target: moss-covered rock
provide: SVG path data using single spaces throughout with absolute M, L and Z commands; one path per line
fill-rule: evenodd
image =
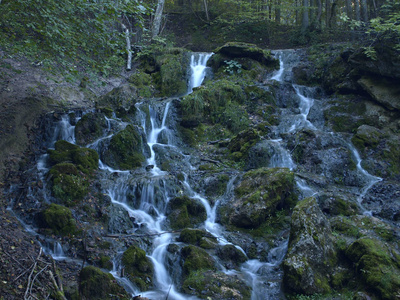
M 89 182 L 88 178 L 81 173 L 79 173 L 75 165 L 70 163 L 61 163 L 52 167 L 49 172 L 52 184 L 51 187 L 52 192 L 55 197 L 60 200 L 66 205 L 71 206 L 79 202 L 86 196 L 88 192 Z
M 185 243 L 190 244 L 201 247 L 201 248 L 208 249 L 215 248 L 217 244 L 217 242 L 216 238 L 211 236 L 203 229 L 195 229 L 185 228 L 180 234 L 179 238 L 178 240 Z
M 228 145 L 228 148 L 232 154 L 233 159 L 237 161 L 245 160 L 247 157 L 249 149 L 254 145 L 260 140 L 260 137 L 258 133 L 255 129 L 250 128 L 250 129 L 245 130 L 240 132 L 233 138 L 231 140 Z
M 201 270 L 216 270 L 216 264 L 213 258 L 204 250 L 200 248 L 193 245 L 189 245 L 181 249 L 181 253 L 183 260 L 183 271 L 184 277 L 189 276 L 193 272 Z
M 187 50 L 182 48 L 170 48 L 163 45 L 157 45 L 156 41 L 146 53 L 142 53 L 139 57 L 140 67 L 145 73 L 150 74 L 155 85 L 161 96 L 170 96 L 183 95 L 187 90 L 186 74 L 187 72 L 186 68 L 189 58 L 187 54 Z M 148 92 L 148 90 L 141 89 Z
M 181 196 L 171 199 L 168 203 L 167 210 L 168 218 L 170 225 L 172 229 L 182 229 L 188 227 L 193 227 L 200 224 L 205 221 L 207 216 L 206 211 L 203 205 L 199 201 L 190 198 L 186 196 Z
M 151 75 L 146 73 L 142 71 L 137 71 L 139 72 L 135 73 L 129 77 L 128 81 L 134 85 L 137 89 L 137 96 L 141 98 L 149 98 L 155 95 L 155 89 L 153 81 Z
M 247 172 L 243 177 L 243 180 L 235 187 L 234 194 L 234 199 L 225 205 L 220 206 L 224 211 L 222 218 L 223 223 L 231 224 L 243 228 L 255 228 L 261 225 L 267 218 L 276 213 L 276 211 L 283 209 L 289 211 L 295 205 L 297 198 L 294 188 L 294 173 L 285 168 L 261 168 Z
M 98 168 L 98 163 L 99 157 L 96 151 L 92 149 L 88 148 L 82 148 L 78 146 L 63 140 L 60 140 L 55 143 L 55 150 L 48 150 L 49 154 L 50 163 L 53 165 L 60 163 L 71 163 L 75 164 L 77 168 L 81 171 L 86 174 L 90 174 Z
M 123 253 L 121 261 L 125 268 L 125 271 L 131 281 L 138 286 L 139 289 L 143 291 L 148 290 L 152 285 L 154 272 L 152 263 L 150 259 L 146 255 L 145 251 L 140 248 L 136 246 L 131 246 Z
M 230 276 L 220 272 L 204 271 L 200 270 L 192 272 L 188 278 L 183 283 L 182 288 L 185 293 L 189 295 L 194 295 L 202 299 L 214 299 L 218 300 L 229 299 L 251 299 L 251 291 L 244 281 L 236 276 Z
M 246 255 L 232 244 L 228 244 L 226 245 L 217 247 L 216 251 L 216 255 L 223 261 L 224 266 L 228 269 L 238 268 L 241 264 L 248 260 L 247 259 Z
M 190 94 L 184 97 L 181 102 L 181 109 L 182 119 L 181 124 L 186 127 L 193 127 L 205 122 L 212 124 L 220 124 L 227 128 L 234 133 L 236 133 L 246 128 L 249 123 L 247 113 L 241 106 L 245 100 L 245 94 L 241 86 L 228 80 L 217 80 L 219 81 L 210 82 L 205 86 L 196 89 Z
M 79 145 L 85 145 L 89 144 L 93 142 L 98 138 L 102 136 L 103 132 L 107 127 L 106 119 L 102 113 L 91 113 L 89 112 L 82 117 L 77 123 L 75 127 L 75 133 L 76 143 Z
M 376 293 L 381 299 L 394 299 L 393 297 L 399 293 L 400 289 L 400 256 L 397 251 L 375 239 L 368 237 L 364 237 L 357 240 L 349 246 L 346 252 L 347 257 L 354 263 L 358 274 L 369 289 Z
M 96 106 L 100 109 L 110 109 L 115 111 L 117 117 L 122 118 L 128 114 L 132 114 L 136 112 L 136 109 L 134 105 L 136 102 L 137 93 L 137 89 L 133 85 L 129 84 L 124 84 L 114 89 L 105 95 L 98 99 Z
M 317 293 L 327 293 L 331 291 L 330 282 L 330 276 L 337 259 L 333 243 L 330 225 L 320 209 L 315 199 L 311 197 L 303 200 L 297 204 L 293 211 L 288 251 L 283 264 L 284 274 L 283 281 L 285 289 L 290 293 L 297 293 L 310 295 Z
M 49 161 L 52 166 L 48 174 L 52 183 L 51 187 L 53 195 L 67 205 L 72 205 L 80 201 L 87 195 L 90 182 L 90 178 L 98 167 L 99 156 L 95 150 L 87 148 L 82 148 L 76 145 L 67 142 L 63 140 L 58 140 L 55 145 L 55 150 L 48 150 L 49 154 Z
M 53 233 L 63 235 L 75 234 L 76 230 L 76 226 L 75 219 L 73 218 L 71 210 L 66 207 L 56 204 L 52 204 L 42 212 L 41 211 L 39 223 L 44 227 L 50 229 Z
M 145 162 L 145 158 L 142 152 L 142 149 L 145 144 L 144 143 L 142 137 L 137 128 L 130 124 L 126 126 L 126 128 L 116 134 L 111 138 L 110 143 L 108 148 L 102 156 L 105 163 L 114 168 L 124 170 L 130 170 L 143 166 L 141 165 Z
M 126 292 L 123 287 L 119 286 L 113 276 L 109 273 L 104 273 L 98 268 L 91 266 L 89 266 L 82 269 L 79 276 L 79 285 L 80 297 L 83 299 L 103 300 L 104 299 L 123 299 L 127 300 L 131 298 Z
M 236 42 L 230 42 L 212 51 L 216 54 L 221 54 L 227 57 L 232 58 L 241 58 L 245 57 L 250 58 L 273 68 L 279 68 L 279 61 L 271 55 L 271 52 L 260 48 L 253 44 L 244 43 Z

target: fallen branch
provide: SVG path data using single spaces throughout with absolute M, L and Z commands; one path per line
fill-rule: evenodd
M 199 160 L 208 162 L 212 163 L 217 164 L 217 165 L 221 163 L 222 162 L 218 161 L 206 158 L 202 158 Z
M 42 249 L 40 246 L 40 250 L 38 255 L 33 265 L 32 270 L 28 278 L 28 282 L 26 290 L 24 295 L 24 299 L 27 299 L 29 292 L 31 289 L 31 279 L 37 264 L 37 262 L 42 254 Z
M 109 234 L 106 236 L 112 238 L 129 237 L 131 236 L 136 237 L 144 237 L 159 236 L 163 234 L 170 233 L 179 233 L 183 230 L 177 230 L 173 231 L 166 231 L 158 233 L 150 234 Z
M 53 284 L 55 290 L 57 294 L 57 296 L 61 297 L 63 300 L 67 300 L 65 296 L 64 295 L 64 294 L 60 289 L 51 270 L 50 269 L 48 273 Z

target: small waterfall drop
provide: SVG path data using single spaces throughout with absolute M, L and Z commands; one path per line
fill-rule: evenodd
M 193 93 L 193 88 L 199 87 L 202 83 L 205 77 L 206 73 L 207 65 L 206 67 L 207 62 L 209 59 L 213 54 L 214 53 L 194 53 L 191 55 L 190 66 L 190 77 L 188 87 L 188 93 L 189 95 L 192 91 Z

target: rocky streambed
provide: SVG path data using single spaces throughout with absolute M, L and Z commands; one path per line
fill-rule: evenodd
M 95 99 L 95 107 L 53 112 L 44 117 L 36 133 L 36 154 L 32 161 L 23 166 L 12 184 L 7 184 L 4 198 L 8 205 L 7 215 L 13 213 L 24 226 L 12 229 L 24 236 L 16 239 L 29 240 L 33 251 L 39 253 L 38 244 L 45 250 L 41 261 L 32 256 L 32 265 L 20 263 L 19 272 L 11 272 L 5 260 L 23 246 L 9 242 L 2 242 L 3 285 L 8 292 L 6 300 L 25 293 L 43 297 L 51 293 L 53 297 L 96 299 L 128 299 L 139 294 L 150 299 L 197 299 L 278 299 L 318 294 L 322 299 L 332 297 L 394 299 L 400 290 L 399 239 L 399 139 L 398 108 L 377 100 L 374 86 L 362 84 L 378 74 L 357 67 L 358 53 L 338 49 L 339 57 L 324 70 L 313 58 L 313 49 L 269 52 L 251 45 L 231 43 L 215 50 L 208 62 L 209 70 L 202 85 L 186 95 L 190 56 L 185 50 L 176 49 L 151 60 L 145 57 L 137 71 L 126 83 Z M 380 94 L 395 104 L 397 94 L 380 86 Z M 28 283 L 31 270 L 38 270 L 37 282 Z M 50 276 L 51 256 L 57 259 Z M 58 283 L 52 284 L 52 275 Z

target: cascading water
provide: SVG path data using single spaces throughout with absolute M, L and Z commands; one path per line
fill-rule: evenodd
M 121 262 L 122 248 L 114 258 L 114 267 L 111 272 L 124 288 L 134 296 L 139 294 L 153 300 L 163 299 L 178 300 L 198 298 L 179 293 L 180 279 L 175 278 L 168 260 L 168 248 L 171 243 L 179 244 L 177 233 L 169 231 L 167 219 L 167 205 L 173 197 L 183 194 L 203 205 L 207 216 L 205 222 L 200 226 L 216 239 L 218 246 L 233 245 L 244 254 L 243 249 L 232 242 L 226 229 L 218 223 L 217 209 L 221 201 L 228 201 L 233 197 L 235 181 L 240 180 L 241 172 L 231 172 L 224 195 L 211 201 L 190 184 L 197 178 L 190 173 L 198 171 L 196 166 L 191 164 L 191 157 L 180 149 L 174 138 L 177 134 L 171 129 L 176 122 L 173 118 L 174 111 L 173 99 L 153 101 L 146 101 L 136 104 L 140 121 L 135 120 L 141 128 L 148 150 L 142 150 L 147 155 L 145 168 L 138 170 L 119 170 L 111 167 L 101 160 L 98 162 L 101 181 L 101 192 L 109 197 L 111 204 L 124 211 L 134 222 L 134 226 L 126 230 L 127 235 L 138 233 L 149 236 L 147 248 L 147 256 L 154 265 L 154 283 L 151 291 L 142 291 L 127 278 L 122 276 L 124 267 Z M 275 52 L 280 59 L 280 70 L 269 79 L 278 81 L 280 85 L 285 85 L 292 93 L 294 106 L 282 105 L 282 121 L 272 129 L 271 139 L 265 141 L 271 150 L 269 168 L 288 168 L 295 171 L 298 167 L 292 159 L 291 152 L 287 148 L 287 140 L 285 136 L 294 135 L 301 130 L 320 131 L 308 118 L 315 100 L 312 88 L 296 85 L 291 82 L 291 69 L 295 60 L 293 50 Z M 225 268 L 222 264 L 218 264 L 219 271 L 228 276 L 241 278 L 251 289 L 251 300 L 258 300 L 284 298 L 281 289 L 282 271 L 280 267 L 288 247 L 288 239 L 286 235 L 274 243 L 275 247 L 268 249 L 268 254 L 262 261 L 258 259 L 248 259 L 236 269 Z M 212 53 L 192 54 L 190 66 L 191 70 L 188 92 L 192 92 L 194 88 L 200 86 L 205 76 L 206 64 Z M 127 122 L 114 117 L 104 119 L 107 125 L 102 136 L 87 146 L 101 153 L 114 134 L 127 127 Z M 69 118 L 66 114 L 57 125 L 49 147 L 53 147 L 56 140 L 63 139 L 75 144 L 74 126 L 70 124 Z M 366 178 L 367 184 L 362 187 L 359 197 L 359 204 L 367 192 L 380 178 L 371 175 L 361 167 L 361 159 L 352 144 L 347 144 L 348 149 L 352 152 L 356 160 L 359 173 Z M 164 152 L 169 152 L 168 158 L 179 161 L 179 167 L 174 172 L 180 172 L 184 178 L 177 183 L 170 171 L 163 166 Z M 317 190 L 308 186 L 305 179 L 296 178 L 297 187 L 300 191 L 300 199 L 318 194 Z M 56 259 L 64 259 L 66 255 L 60 242 L 52 241 L 47 251 Z M 44 183 L 48 171 L 47 154 L 38 159 L 37 167 Z M 50 197 L 44 196 L 45 202 L 51 202 Z M 341 140 L 341 145 L 347 145 Z
M 191 55 L 190 68 L 190 77 L 188 87 L 188 94 L 192 92 L 194 88 L 199 87 L 203 81 L 205 77 L 206 74 L 207 62 L 212 55 L 214 53 L 194 53 Z

